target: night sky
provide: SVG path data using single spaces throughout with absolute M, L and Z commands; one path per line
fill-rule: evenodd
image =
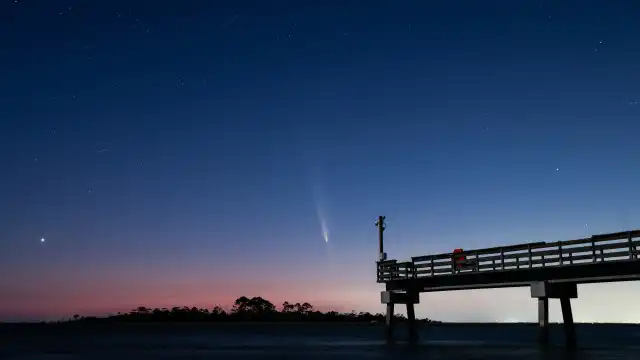
M 376 216 L 387 215 L 386 250 L 391 258 L 401 259 L 437 252 L 536 241 L 564 240 L 639 227 L 640 175 L 640 3 L 636 1 L 313 1 L 121 0 L 79 1 L 1 0 L 0 13 L 0 320 L 57 319 L 74 315 L 103 315 L 144 305 L 153 307 L 230 305 L 239 296 L 262 296 L 276 303 L 307 301 L 322 309 L 382 312 L 374 263 L 377 258 Z M 423 294 L 416 314 L 442 320 L 477 321 L 535 320 L 537 307 L 526 288 Z M 580 286 L 573 313 L 577 321 L 640 321 L 640 283 Z M 558 304 L 552 303 L 551 321 L 560 320 Z

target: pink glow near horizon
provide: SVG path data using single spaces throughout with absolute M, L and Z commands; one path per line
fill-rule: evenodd
M 77 314 L 88 316 L 102 316 L 119 312 L 127 312 L 140 306 L 152 308 L 193 307 L 212 309 L 216 305 L 228 311 L 239 296 L 260 296 L 272 302 L 279 310 L 284 301 L 293 302 L 308 302 L 321 311 L 333 310 L 338 311 L 370 311 L 376 309 L 371 307 L 377 299 L 375 286 L 361 289 L 333 284 L 314 283 L 316 284 L 266 283 L 257 281 L 225 282 L 196 279 L 189 282 L 172 281 L 154 282 L 127 281 L 122 283 L 108 282 L 50 284 L 37 289 L 20 289 L 4 296 L 0 305 L 0 319 L 18 319 L 49 320 L 67 318 Z
M 356 311 L 383 312 L 384 308 L 380 303 L 379 296 L 380 287 L 328 286 L 305 284 L 289 285 L 245 283 L 231 287 L 225 286 L 225 293 L 215 291 L 215 286 L 203 287 L 198 283 L 180 284 L 127 283 L 109 287 L 99 286 L 77 286 L 75 290 L 68 286 L 62 288 L 59 292 L 47 291 L 3 294 L 0 304 L 0 321 L 41 320 L 59 320 L 78 314 L 86 316 L 101 316 L 119 312 L 127 312 L 139 306 L 154 308 L 185 306 L 211 309 L 217 304 L 229 310 L 235 299 L 241 296 L 261 296 L 280 308 L 283 301 L 296 302 L 308 302 L 321 311 L 334 310 L 344 312 Z M 520 321 L 535 321 L 537 314 L 535 304 L 526 288 L 515 288 L 421 294 L 421 302 L 415 311 L 418 316 L 447 321 L 505 321 L 514 319 Z M 634 311 L 633 301 L 640 293 L 640 286 L 627 283 L 584 285 L 579 287 L 579 298 L 573 301 L 575 321 L 592 322 L 640 322 L 640 311 Z M 558 304 L 553 303 L 550 310 L 551 321 L 561 321 Z M 615 299 L 615 307 L 602 307 L 603 303 L 608 303 Z M 404 307 L 398 306 L 396 311 L 404 314 Z

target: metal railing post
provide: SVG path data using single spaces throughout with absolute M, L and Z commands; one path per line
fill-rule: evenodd
M 562 245 L 560 244 L 558 245 L 559 257 L 559 266 L 563 266 L 563 262 Z
M 431 257 L 431 263 L 430 261 L 431 267 L 431 275 L 434 276 L 435 274 L 434 263 L 434 259 L 435 258 Z
M 451 262 L 452 274 L 455 274 L 456 266 L 456 257 L 454 254 L 451 259 Z

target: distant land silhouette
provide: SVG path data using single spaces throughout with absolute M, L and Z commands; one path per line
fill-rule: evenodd
M 120 312 L 116 314 L 103 317 L 75 315 L 71 318 L 49 322 L 42 321 L 38 324 L 92 324 L 147 323 L 235 323 L 266 322 L 295 323 L 299 322 L 324 323 L 384 323 L 385 317 L 382 313 L 356 312 L 341 312 L 331 311 L 325 312 L 317 311 L 309 302 L 299 303 L 290 303 L 285 301 L 279 311 L 273 303 L 261 297 L 254 297 L 250 298 L 243 296 L 235 300 L 231 310 L 225 311 L 221 306 L 214 306 L 211 310 L 203 308 L 190 307 L 152 308 L 141 306 L 126 313 Z M 494 325 L 501 326 L 524 325 L 537 326 L 537 323 L 529 322 L 455 322 L 451 323 L 433 320 L 428 318 L 421 319 L 417 318 L 417 322 L 435 325 L 468 326 L 481 326 Z M 640 324 L 630 323 L 582 323 L 578 324 L 629 326 L 636 326 Z M 402 322 L 407 320 L 403 314 L 395 314 L 394 321 Z M 21 325 L 21 323 L 4 323 L 0 321 L 0 325 Z M 552 327 L 563 323 L 550 323 Z
M 86 317 L 76 314 L 70 319 L 61 322 L 96 323 L 149 322 L 258 322 L 366 322 L 371 323 L 384 322 L 385 318 L 383 314 L 372 314 L 368 312 L 360 312 L 342 313 L 334 311 L 325 312 L 317 311 L 310 303 L 294 303 L 284 302 L 279 312 L 273 303 L 261 297 L 254 297 L 250 298 L 243 296 L 235 300 L 231 311 L 226 311 L 219 306 L 215 306 L 211 310 L 193 307 L 155 308 L 141 306 L 127 313 L 119 313 L 105 317 Z M 405 321 L 406 317 L 400 314 L 396 314 L 395 319 L 399 321 Z M 419 319 L 420 322 L 439 323 L 428 319 Z

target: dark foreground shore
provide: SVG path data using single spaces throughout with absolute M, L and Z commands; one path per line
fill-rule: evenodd
M 454 360 L 465 359 L 633 359 L 640 359 L 640 326 L 609 324 L 577 324 L 579 347 L 578 352 L 566 352 L 562 345 L 562 325 L 555 324 L 551 326 L 552 346 L 548 350 L 538 347 L 536 341 L 536 324 L 483 324 L 473 323 L 421 324 L 419 328 L 420 341 L 417 346 L 410 347 L 401 340 L 391 347 L 383 341 L 383 324 L 359 323 L 238 323 L 128 323 L 94 324 L 71 323 L 61 324 L 0 324 L 0 359 L 129 359 L 248 359 L 395 359 L 409 355 L 421 358 Z M 404 340 L 406 334 L 400 326 L 397 337 Z

